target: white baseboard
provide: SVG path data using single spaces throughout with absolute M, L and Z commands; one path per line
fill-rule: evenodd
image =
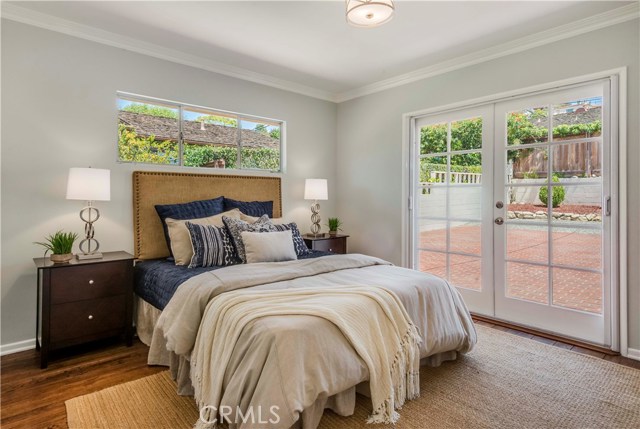
M 0 356 L 2 356 L 27 350 L 34 349 L 35 347 L 35 338 L 31 339 L 12 343 L 0 345 Z
M 634 349 L 628 348 L 627 351 L 627 357 L 631 359 L 638 360 L 640 361 L 640 349 Z

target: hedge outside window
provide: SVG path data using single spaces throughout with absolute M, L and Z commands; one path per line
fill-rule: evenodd
M 257 117 L 179 103 L 170 102 L 122 93 L 118 93 L 118 159 L 122 162 L 147 163 L 194 167 L 254 170 L 282 171 L 282 149 L 283 121 Z

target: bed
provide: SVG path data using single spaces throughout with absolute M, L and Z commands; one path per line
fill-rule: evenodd
M 169 366 L 177 384 L 179 394 L 194 394 L 189 363 L 207 306 L 213 297 L 239 290 L 266 291 L 368 286 L 385 288 L 395 294 L 419 331 L 422 340 L 419 350 L 422 365 L 436 366 L 472 349 L 476 341 L 476 333 L 469 314 L 458 292 L 445 281 L 435 276 L 395 266 L 374 257 L 356 254 L 340 255 L 312 252 L 293 261 L 234 265 L 222 268 L 211 267 L 207 269 L 178 267 L 165 259 L 170 255 L 164 237 L 162 224 L 153 206 L 159 204 L 181 203 L 222 196 L 244 201 L 273 201 L 273 217 L 280 217 L 282 213 L 280 178 L 153 172 L 133 172 L 134 220 L 137 294 L 136 327 L 140 339 L 150 347 L 148 364 Z M 356 392 L 368 394 L 369 369 L 339 330 L 325 319 L 306 315 L 259 318 L 246 326 L 236 342 L 228 365 L 220 370 L 224 376 L 224 391 L 220 403 L 232 407 L 260 407 L 268 410 L 275 403 L 280 411 L 277 422 L 266 420 L 255 426 L 250 421 L 231 426 L 242 428 L 259 427 L 315 429 L 326 408 L 340 415 L 353 414 Z

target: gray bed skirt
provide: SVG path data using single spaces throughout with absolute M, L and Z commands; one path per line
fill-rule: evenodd
M 169 367 L 171 374 L 177 385 L 177 394 L 185 396 L 193 396 L 193 390 L 190 377 L 190 365 L 188 361 L 167 350 L 164 346 L 159 344 L 152 346 L 154 327 L 162 312 L 137 296 L 136 298 L 136 324 L 138 336 L 143 343 L 150 347 L 150 352 L 148 358 L 148 365 L 157 365 Z M 316 429 L 321 419 L 325 409 L 329 409 L 341 416 L 349 416 L 354 413 L 357 393 L 369 396 L 369 383 L 365 381 L 333 396 L 319 398 L 302 412 L 298 421 L 290 429 Z M 456 360 L 458 353 L 454 350 L 435 354 L 421 359 L 421 366 L 437 367 L 446 361 Z M 236 425 L 232 424 L 228 428 L 235 429 Z M 155 341 L 160 340 L 156 336 Z

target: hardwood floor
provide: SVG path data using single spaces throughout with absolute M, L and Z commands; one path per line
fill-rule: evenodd
M 69 399 L 159 372 L 167 368 L 148 366 L 146 362 L 148 348 L 136 338 L 132 347 L 126 347 L 122 341 L 107 341 L 62 351 L 52 356 L 48 369 L 43 370 L 39 368 L 39 352 L 32 350 L 8 355 L 1 357 L 1 414 L 0 425 L 2 429 L 19 428 L 67 428 L 65 402 Z
M 69 399 L 163 371 L 165 367 L 151 367 L 146 364 L 148 348 L 136 338 L 132 347 L 125 347 L 121 341 L 108 341 L 62 351 L 53 356 L 48 369 L 42 371 L 39 367 L 39 353 L 33 350 L 8 355 L 1 358 L 1 414 L 0 425 L 2 429 L 19 428 L 37 429 L 42 428 L 67 428 L 66 413 L 64 402 Z M 499 326 L 483 321 L 476 321 L 477 324 L 504 331 L 557 347 L 567 349 L 638 369 L 640 369 L 640 362 L 619 356 L 613 356 L 530 334 L 525 332 Z

